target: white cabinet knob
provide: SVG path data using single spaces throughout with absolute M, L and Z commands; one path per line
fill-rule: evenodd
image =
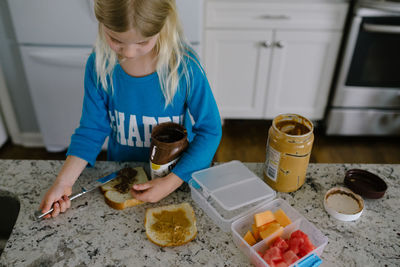
M 279 48 L 283 48 L 284 47 L 284 43 L 281 41 L 277 41 L 275 44 L 276 47 Z
M 261 45 L 266 48 L 268 48 L 272 47 L 273 44 L 269 41 L 263 41 L 265 42 L 261 42 Z

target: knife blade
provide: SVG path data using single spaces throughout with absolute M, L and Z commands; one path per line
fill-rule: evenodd
M 92 191 L 102 185 L 114 179 L 118 176 L 119 170 L 108 175 L 91 182 L 81 188 L 81 191 L 71 196 L 70 199 L 71 201 L 76 198 L 81 196 L 86 193 Z M 50 210 L 45 213 L 43 213 L 39 210 L 40 211 L 35 211 L 35 216 L 38 220 L 42 218 L 53 211 L 55 209 L 51 208 Z

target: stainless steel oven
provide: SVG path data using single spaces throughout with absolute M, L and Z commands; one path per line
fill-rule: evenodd
M 327 117 L 327 134 L 332 135 L 400 135 L 400 1 L 362 1 L 356 6 L 344 52 L 344 56 L 337 81 L 332 104 Z

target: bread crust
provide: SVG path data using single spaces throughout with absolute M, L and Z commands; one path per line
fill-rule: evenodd
M 108 204 L 111 208 L 119 210 L 123 210 L 123 209 L 135 206 L 141 204 L 145 203 L 143 202 L 133 198 L 125 201 L 126 202 L 120 203 L 122 202 L 115 202 L 109 199 L 106 195 L 106 193 L 109 191 L 106 191 L 104 196 L 106 204 Z
M 112 195 L 111 197 L 112 193 L 117 193 L 117 191 L 113 186 L 119 183 L 117 181 L 118 178 L 115 179 L 117 180 L 113 180 L 106 184 L 100 187 L 101 192 L 103 193 L 106 204 L 110 206 L 111 208 L 119 210 L 123 210 L 123 209 L 131 207 L 144 203 L 144 202 L 138 200 L 134 198 L 130 195 L 130 191 L 124 194 L 119 193 L 117 194 L 121 197 L 127 198 L 123 201 L 119 201 L 115 199 L 113 199 Z M 148 181 L 147 175 L 142 167 L 135 167 L 137 168 L 132 168 L 137 171 L 137 182 L 135 183 L 143 183 Z

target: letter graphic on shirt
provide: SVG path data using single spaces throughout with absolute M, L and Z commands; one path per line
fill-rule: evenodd
M 171 122 L 171 121 L 178 124 L 181 124 L 183 117 L 183 115 L 179 116 L 172 116 L 172 121 L 170 117 L 159 117 L 158 120 L 158 124 L 164 123 L 167 122 Z
M 117 141 L 122 145 L 126 145 L 125 133 L 124 126 L 124 121 L 125 117 L 124 113 L 120 112 L 119 113 L 116 109 L 115 111 L 115 114 L 117 130 Z
M 110 120 L 110 126 L 114 132 L 116 131 L 115 120 L 115 118 L 110 110 L 108 111 Z
M 141 139 L 140 134 L 137 123 L 136 116 L 137 115 L 130 115 L 129 123 L 128 136 L 128 146 L 134 146 L 133 139 L 134 137 L 136 140 L 136 147 L 143 147 L 143 142 Z
M 172 117 L 172 121 L 178 124 L 181 124 L 182 120 L 181 118 L 183 118 L 183 115 L 179 116 L 174 116 Z
M 158 117 L 158 124 L 164 123 L 167 122 L 171 122 L 171 121 L 170 117 Z
M 153 128 L 153 126 L 157 124 L 157 120 L 153 117 L 151 117 L 143 116 L 144 131 L 144 135 L 145 139 L 144 144 L 145 147 L 150 147 L 150 142 L 151 134 L 150 127 Z

